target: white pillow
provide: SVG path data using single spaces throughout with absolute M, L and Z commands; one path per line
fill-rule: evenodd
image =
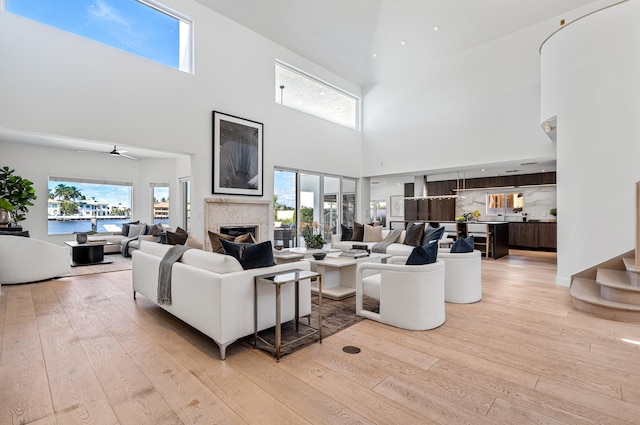
M 136 224 L 138 225 L 131 224 L 129 227 L 129 231 L 127 235 L 127 237 L 135 237 L 139 235 L 142 231 L 142 230 L 146 228 L 146 224 L 142 223 L 143 224 Z
M 382 241 L 382 232 L 383 226 L 373 226 L 366 224 L 364 226 L 364 233 L 363 242 L 378 242 Z

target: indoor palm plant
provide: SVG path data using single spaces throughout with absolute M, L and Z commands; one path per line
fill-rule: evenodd
M 32 201 L 36 199 L 35 190 L 33 187 L 33 182 L 29 180 L 13 174 L 15 170 L 5 166 L 0 169 L 0 209 L 6 210 L 10 216 L 13 223 L 17 223 L 27 218 L 25 214 L 29 211 L 28 207 L 33 206 Z

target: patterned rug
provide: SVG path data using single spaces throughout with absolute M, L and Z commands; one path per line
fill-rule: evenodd
M 323 339 L 329 336 L 353 325 L 365 319 L 355 314 L 355 295 L 342 300 L 332 300 L 323 298 L 323 316 L 322 320 L 323 330 Z M 299 326 L 299 331 L 296 333 L 294 320 L 282 324 L 282 344 L 294 340 L 313 330 L 303 326 Z M 310 344 L 318 342 L 320 336 L 317 334 L 304 338 L 281 348 L 281 355 L 289 354 Z M 312 309 L 310 325 L 311 328 L 317 328 L 318 324 L 318 296 L 312 293 Z M 363 302 L 365 310 L 378 311 L 379 302 L 375 299 L 365 296 Z M 260 332 L 259 336 L 272 344 L 275 340 L 275 329 L 271 328 Z M 253 335 L 243 338 L 242 343 L 246 346 L 254 347 Z M 258 347 L 270 352 L 274 352 L 269 346 L 258 340 Z M 299 320 L 301 324 L 307 324 L 307 319 L 303 318 Z
M 132 262 L 130 257 L 124 258 L 120 253 L 114 253 L 110 254 L 105 254 L 104 259 L 112 262 L 108 264 L 101 264 L 82 266 L 71 267 L 71 276 L 76 276 L 111 272 L 115 271 L 130 270 L 132 267 Z

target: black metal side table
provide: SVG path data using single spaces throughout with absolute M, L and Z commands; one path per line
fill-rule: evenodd
M 254 348 L 257 348 L 258 339 L 269 346 L 275 348 L 275 356 L 278 362 L 281 356 L 281 348 L 317 333 L 319 334 L 319 342 L 322 343 L 322 274 L 315 272 L 296 269 L 255 276 L 254 281 Z M 295 283 L 295 320 L 296 332 L 298 332 L 299 316 L 299 282 L 302 280 L 316 278 L 318 283 L 318 328 L 300 337 L 282 344 L 281 323 L 281 286 L 290 283 Z M 273 345 L 258 335 L 258 292 L 257 287 L 259 282 L 269 283 L 275 285 L 276 297 L 276 307 L 275 340 Z

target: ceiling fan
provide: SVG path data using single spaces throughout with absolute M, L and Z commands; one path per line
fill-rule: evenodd
M 114 148 L 113 149 L 109 154 L 113 156 L 118 156 L 137 161 L 138 159 L 129 155 L 124 154 L 128 151 L 124 150 L 118 150 L 114 144 Z

